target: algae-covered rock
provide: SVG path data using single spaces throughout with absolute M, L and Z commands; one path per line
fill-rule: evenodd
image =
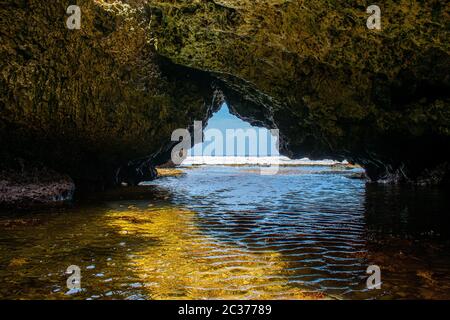
M 293 157 L 346 159 L 364 166 L 371 180 L 386 179 L 433 183 L 448 181 L 449 173 L 450 98 L 449 4 L 438 0 L 385 0 L 377 2 L 382 11 L 382 30 L 369 30 L 366 25 L 368 1 L 328 0 L 195 0 L 75 1 L 82 11 L 81 30 L 68 30 L 65 24 L 67 8 L 72 1 L 6 0 L 0 6 L 1 28 L 0 65 L 0 134 L 3 164 L 17 157 L 40 162 L 72 177 L 78 182 L 119 182 L 123 180 L 138 181 L 149 173 L 132 171 L 167 161 L 171 146 L 170 137 L 174 128 L 185 128 L 197 120 L 207 120 L 222 101 L 226 101 L 234 114 L 254 124 L 280 129 L 282 152 Z
M 369 16 L 365 9 L 374 3 L 367 1 L 335 1 L 231 0 L 193 1 L 152 1 L 159 12 L 157 32 L 158 52 L 177 63 L 210 72 L 223 81 L 225 96 L 234 112 L 243 118 L 279 128 L 284 139 L 282 144 L 287 154 L 296 157 L 347 159 L 363 165 L 372 179 L 422 180 L 426 168 L 441 168 L 448 163 L 450 124 L 449 90 L 450 86 L 450 5 L 441 1 L 401 1 L 384 0 L 376 3 L 381 9 L 381 30 L 368 30 L 366 23 Z
M 173 66 L 155 53 L 149 29 L 151 16 L 140 1 L 77 1 L 77 5 L 81 8 L 81 29 L 69 30 L 66 26 L 66 8 L 74 1 L 13 1 L 1 2 L 0 93 L 0 133 L 2 166 L 18 157 L 39 162 L 71 176 L 79 183 L 115 183 L 118 168 L 128 165 L 129 161 L 134 161 L 131 165 L 140 165 L 167 144 L 173 130 L 199 119 L 206 118 L 213 103 L 212 90 L 204 75 Z

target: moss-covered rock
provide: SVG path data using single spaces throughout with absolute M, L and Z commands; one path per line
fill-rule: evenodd
M 151 15 L 141 1 L 76 1 L 82 11 L 81 30 L 66 29 L 66 9 L 73 1 L 10 0 L 1 3 L 0 96 L 0 135 L 2 164 L 12 163 L 18 157 L 43 163 L 63 173 L 69 173 L 77 182 L 96 183 L 115 183 L 118 176 L 128 181 L 133 179 L 129 169 L 124 169 L 121 174 L 116 175 L 116 170 L 134 160 L 130 165 L 141 167 L 169 141 L 173 130 L 199 119 L 204 119 L 213 105 L 211 83 L 205 75 L 173 66 L 155 53 L 149 29 Z
M 346 1 L 231 0 L 193 1 L 152 1 L 158 14 L 155 37 L 158 43 L 158 53 L 168 57 L 175 63 L 210 72 L 223 82 L 223 89 L 233 111 L 245 119 L 281 129 L 285 153 L 298 157 L 348 159 L 364 166 L 372 179 L 393 178 L 417 181 L 427 176 L 426 168 L 442 168 L 448 161 L 450 126 L 450 54 L 449 36 L 450 28 L 450 5 L 437 0 L 433 1 L 386 0 L 377 2 L 382 11 L 382 31 L 369 30 L 366 25 L 367 17 L 366 8 L 373 3 L 369 1 Z
M 17 157 L 41 162 L 63 173 L 67 173 L 78 182 L 137 181 L 148 173 L 116 169 L 121 167 L 146 168 L 149 163 L 163 163 L 169 158 L 171 132 L 176 128 L 188 127 L 195 120 L 207 119 L 225 98 L 232 112 L 251 123 L 281 129 L 283 152 L 293 157 L 346 159 L 364 166 L 372 180 L 388 178 L 439 183 L 449 180 L 448 159 L 450 128 L 450 90 L 449 5 L 441 1 L 382 0 L 377 3 L 382 8 L 382 31 L 370 30 L 366 27 L 368 1 L 328 0 L 195 0 L 75 1 L 82 9 L 82 28 L 72 31 L 65 28 L 66 10 L 71 1 L 8 0 L 1 3 L 0 135 L 3 163 L 12 162 Z

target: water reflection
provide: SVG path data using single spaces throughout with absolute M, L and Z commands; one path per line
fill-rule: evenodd
M 0 219 L 0 297 L 5 298 L 165 299 L 176 298 L 310 299 L 321 298 L 450 298 L 450 258 L 448 252 L 449 226 L 447 214 L 450 204 L 442 190 L 400 188 L 366 185 L 363 180 L 347 179 L 354 170 L 338 170 L 320 167 L 282 168 L 280 176 L 260 176 L 255 168 L 214 167 L 188 170 L 186 175 L 158 180 L 132 192 L 107 194 L 69 209 L 23 215 L 4 213 Z M 82 293 L 67 295 L 65 269 L 74 263 L 82 268 Z M 365 288 L 366 269 L 371 263 L 381 266 L 383 289 L 370 291 Z

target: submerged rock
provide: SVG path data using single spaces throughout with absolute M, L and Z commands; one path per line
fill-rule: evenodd
M 252 124 L 281 129 L 281 153 L 296 158 L 347 160 L 365 167 L 369 179 L 435 184 L 444 184 L 449 182 L 450 112 L 450 87 L 449 8 L 440 1 L 382 1 L 378 3 L 382 9 L 382 31 L 370 30 L 365 26 L 368 16 L 364 3 L 355 1 L 213 0 L 192 0 L 76 1 L 82 12 L 81 30 L 68 30 L 65 25 L 67 1 L 56 0 L 52 2 L 9 0 L 2 2 L 0 10 L 2 28 L 0 86 L 0 158 L 6 166 L 12 157 L 37 160 L 49 167 L 72 177 L 79 186 L 115 185 L 124 182 L 134 185 L 153 176 L 153 166 L 167 162 L 173 143 L 169 141 L 173 129 L 190 127 L 194 120 L 206 120 L 226 101 L 232 113 Z M 149 164 L 148 171 L 139 171 L 143 162 Z

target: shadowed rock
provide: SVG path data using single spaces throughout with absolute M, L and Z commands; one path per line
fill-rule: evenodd
M 72 201 L 75 189 L 75 185 L 71 178 L 44 167 L 18 161 L 18 167 L 0 170 L 0 209 L 27 209 L 41 207 L 58 206 Z

